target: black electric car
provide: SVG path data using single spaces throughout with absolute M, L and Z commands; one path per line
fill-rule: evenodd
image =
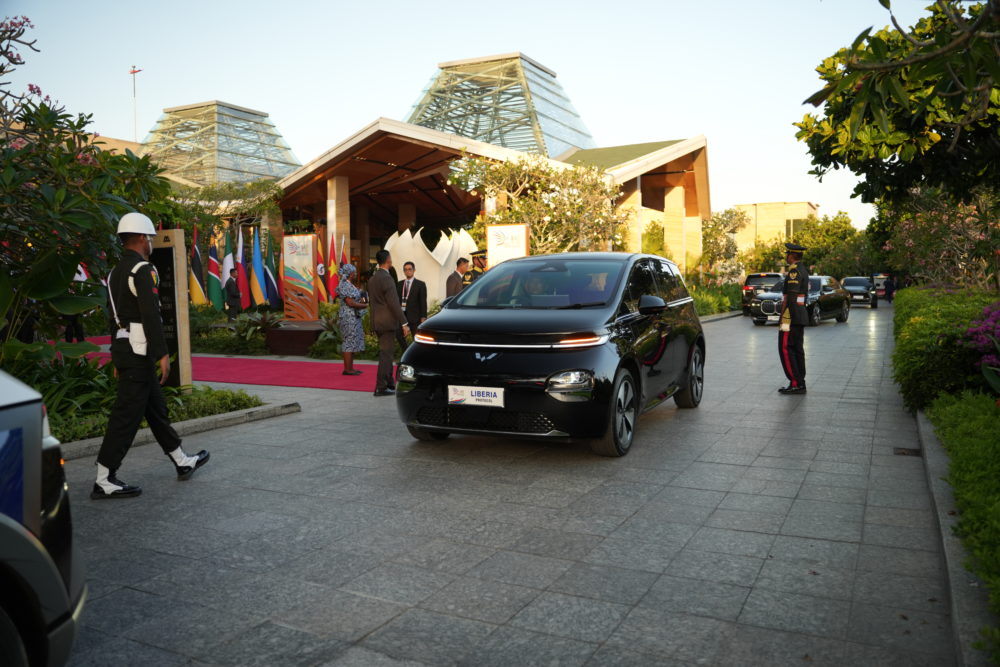
M 852 304 L 867 304 L 872 309 L 877 309 L 879 298 L 877 288 L 872 278 L 861 276 L 844 277 L 840 284 L 851 294 Z
M 444 439 L 450 432 L 523 437 L 588 439 L 595 454 L 622 457 L 632 445 L 637 416 L 672 396 L 679 407 L 697 408 L 703 392 L 705 343 L 700 321 L 676 265 L 658 256 L 619 253 L 570 253 L 513 259 L 496 266 L 448 302 L 440 312 L 422 324 L 399 364 L 396 393 L 398 413 L 415 439 Z

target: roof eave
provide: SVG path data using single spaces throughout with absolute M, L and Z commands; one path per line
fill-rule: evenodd
M 652 169 L 703 148 L 707 147 L 707 140 L 705 135 L 698 135 L 663 148 L 605 170 L 612 179 L 614 183 L 619 184 L 626 182 Z

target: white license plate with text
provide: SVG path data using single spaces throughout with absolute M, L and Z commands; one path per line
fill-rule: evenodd
M 456 385 L 448 385 L 448 405 L 466 405 L 504 408 L 504 389 L 495 387 L 483 387 Z

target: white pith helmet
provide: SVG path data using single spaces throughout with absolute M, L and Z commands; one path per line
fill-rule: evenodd
M 117 230 L 117 234 L 129 233 L 140 234 L 150 236 L 155 236 L 157 232 L 150 218 L 141 213 L 135 212 L 130 212 L 121 217 Z

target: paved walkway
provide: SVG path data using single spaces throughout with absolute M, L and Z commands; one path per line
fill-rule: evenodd
M 776 665 L 952 665 L 947 592 L 926 482 L 919 457 L 894 455 L 894 448 L 918 448 L 914 418 L 905 412 L 890 377 L 891 308 L 853 311 L 848 324 L 825 323 L 806 332 L 809 395 L 784 398 L 774 390 L 785 382 L 776 357 L 776 330 L 736 318 L 707 323 L 708 359 L 705 400 L 699 409 L 683 411 L 667 404 L 642 417 L 634 451 L 621 460 L 595 457 L 583 446 L 454 436 L 441 444 L 412 441 L 398 420 L 392 401 L 354 392 L 256 387 L 266 399 L 300 401 L 302 413 L 189 437 L 187 449 L 210 448 L 213 461 L 187 483 L 178 483 L 156 445 L 133 449 L 120 476 L 145 488 L 139 500 L 94 502 L 86 498 L 94 471 L 90 460 L 68 462 L 77 532 L 88 559 L 90 594 L 72 664 L 217 665 Z

